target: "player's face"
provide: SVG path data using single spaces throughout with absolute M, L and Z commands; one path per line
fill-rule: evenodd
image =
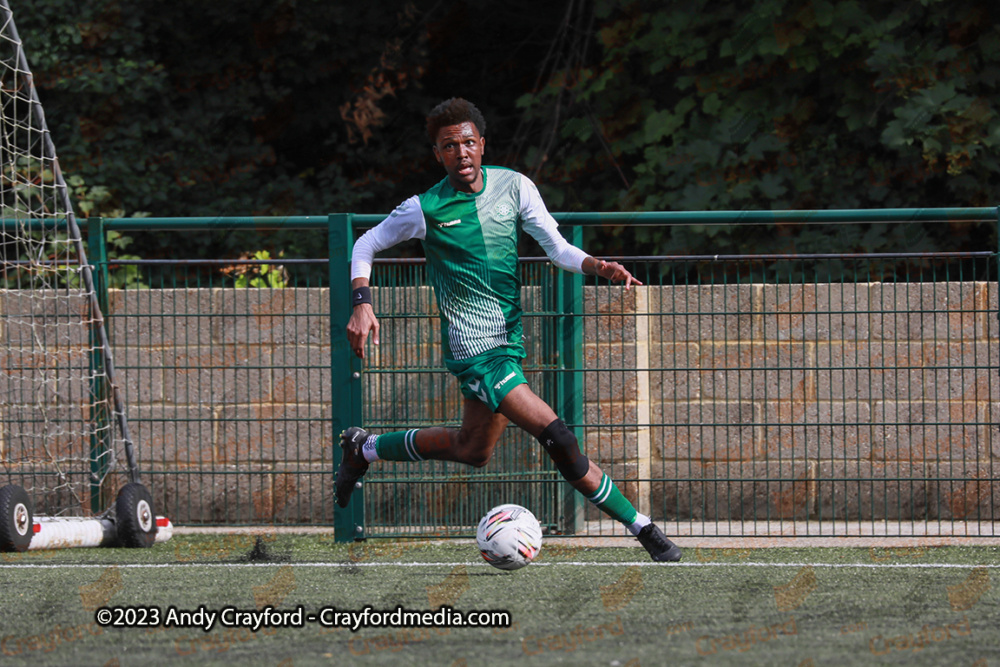
M 481 136 L 474 123 L 466 122 L 460 124 L 440 127 L 433 150 L 436 159 L 444 166 L 451 184 L 456 190 L 471 193 L 479 192 L 483 187 L 483 179 L 481 167 L 485 146 L 485 138 Z

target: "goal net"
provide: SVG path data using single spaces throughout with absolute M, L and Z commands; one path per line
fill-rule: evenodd
M 135 480 L 134 458 L 94 282 L 96 277 L 87 263 L 80 233 L 29 67 L 7 0 L 0 0 L 0 196 L 2 280 L 0 284 L 0 485 L 18 485 L 28 492 L 36 514 L 55 516 L 92 516 L 109 508 L 120 486 Z

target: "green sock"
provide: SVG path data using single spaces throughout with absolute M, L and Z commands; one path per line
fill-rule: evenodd
M 606 474 L 604 474 L 597 490 L 592 494 L 586 496 L 587 499 L 612 518 L 628 526 L 635 523 L 638 513 L 635 508 Z
M 385 433 L 377 436 L 375 450 L 379 459 L 393 461 L 420 461 L 424 460 L 416 450 L 415 437 L 417 428 L 405 431 Z

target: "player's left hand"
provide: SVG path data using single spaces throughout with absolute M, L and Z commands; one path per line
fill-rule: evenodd
M 624 282 L 625 289 L 628 290 L 632 284 L 643 285 L 643 283 L 637 279 L 623 266 L 619 262 L 600 260 L 596 260 L 596 271 L 597 275 L 613 282 Z

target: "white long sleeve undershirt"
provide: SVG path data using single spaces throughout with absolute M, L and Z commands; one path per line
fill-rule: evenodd
M 412 196 L 402 203 L 386 218 L 359 238 L 353 247 L 351 278 L 370 278 L 375 255 L 400 243 L 413 239 L 424 239 L 426 234 L 426 223 L 418 196 Z M 559 232 L 557 223 L 548 211 L 534 183 L 521 174 L 520 196 L 520 213 L 523 229 L 537 241 L 556 267 L 578 274 L 583 273 L 582 264 L 589 254 L 569 243 Z

